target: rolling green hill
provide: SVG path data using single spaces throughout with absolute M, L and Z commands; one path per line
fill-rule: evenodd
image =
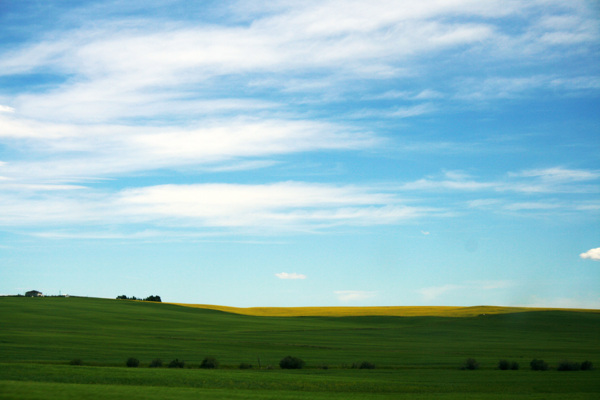
M 529 370 L 529 362 L 534 358 L 544 359 L 554 368 L 561 360 L 590 361 L 600 365 L 600 313 L 553 310 L 490 314 L 459 318 L 435 316 L 267 317 L 234 314 L 210 309 L 146 302 L 85 298 L 36 298 L 2 297 L 0 304 L 0 385 L 22 394 L 24 381 L 31 393 L 47 384 L 90 383 L 84 378 L 74 378 L 92 368 L 95 377 L 107 375 L 106 379 L 92 382 L 107 385 L 154 385 L 163 379 L 165 388 L 180 379 L 188 383 L 174 384 L 178 387 L 194 387 L 194 377 L 202 376 L 208 383 L 203 386 L 224 389 L 250 389 L 258 374 L 270 383 L 258 391 L 297 390 L 301 387 L 321 387 L 323 392 L 348 392 L 352 386 L 360 393 L 400 393 L 410 387 L 424 390 L 448 380 L 460 386 L 446 386 L 451 393 L 461 387 L 499 387 L 480 385 L 470 381 L 472 373 L 496 383 L 510 376 L 533 391 L 531 384 L 541 389 L 553 387 L 564 381 L 561 391 L 573 392 L 573 385 L 583 388 L 582 397 L 600 392 L 597 371 L 566 373 L 554 371 L 538 373 Z M 186 361 L 188 367 L 197 367 L 206 356 L 214 356 L 221 362 L 221 369 L 215 371 L 155 369 L 145 368 L 155 357 L 167 362 L 176 358 Z M 298 356 L 306 361 L 307 369 L 294 372 L 281 371 L 277 368 L 279 360 L 287 355 Z M 522 366 L 520 371 L 497 371 L 496 367 L 499 359 L 515 360 Z M 459 371 L 459 365 L 470 356 L 482 365 L 479 371 Z M 348 369 L 351 364 L 365 360 L 374 363 L 378 369 L 371 371 Z M 138 369 L 123 368 L 127 357 L 135 357 L 142 361 Z M 253 364 L 255 369 L 241 372 L 235 368 L 242 362 Z M 139 376 L 128 384 L 121 381 L 123 374 Z M 83 360 L 84 367 L 67 365 L 75 358 Z M 264 375 L 266 366 L 276 367 L 269 375 Z M 413 380 L 413 387 L 404 381 L 408 377 Z M 259 357 L 263 370 L 257 371 Z
M 84 298 L 0 298 L 0 341 L 1 345 L 0 362 L 26 361 L 59 363 L 78 358 L 95 365 L 120 365 L 128 357 L 133 356 L 146 363 L 157 357 L 166 360 L 177 358 L 198 364 L 207 355 L 215 356 L 225 365 L 237 365 L 242 362 L 256 363 L 259 356 L 264 365 L 276 365 L 283 356 L 293 354 L 306 360 L 308 366 L 339 366 L 367 359 L 384 368 L 428 367 L 454 368 L 466 357 L 476 357 L 483 366 L 494 367 L 499 358 L 517 359 L 526 362 L 534 358 L 543 358 L 553 362 L 567 359 L 600 359 L 600 312 L 540 311 L 485 315 L 467 318 L 362 316 L 358 317 L 259 317 L 234 314 L 211 310 L 145 302 Z

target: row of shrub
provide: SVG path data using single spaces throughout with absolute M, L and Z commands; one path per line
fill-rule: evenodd
M 209 369 L 213 369 L 218 368 L 219 364 L 218 360 L 213 357 L 206 357 L 200 365 L 200 368 Z M 167 365 L 168 368 L 185 368 L 185 361 L 177 359 L 175 359 L 170 362 Z M 134 368 L 139 366 L 140 362 L 137 358 L 131 357 L 127 359 L 126 364 L 127 367 L 132 367 Z M 153 359 L 149 365 L 150 368 L 158 368 L 163 367 L 163 361 L 158 358 Z
M 158 302 L 162 302 L 161 297 L 157 295 L 152 295 L 145 298 L 137 298 L 136 296 L 128 297 L 125 295 L 121 295 L 116 297 L 116 299 L 125 300 L 136 300 L 145 301 Z
M 581 363 L 566 360 L 559 363 L 556 369 L 559 371 L 568 371 L 591 370 L 593 367 L 593 363 L 587 360 Z M 540 371 L 544 371 L 549 369 L 549 364 L 543 360 L 537 359 L 533 359 L 530 363 L 531 370 Z M 498 369 L 503 370 L 518 370 L 519 366 L 518 362 L 505 360 L 504 359 L 499 361 L 498 365 Z M 479 368 L 479 364 L 474 358 L 470 358 L 465 361 L 461 367 L 464 370 L 474 370 Z
M 285 356 L 279 363 L 279 367 L 282 369 L 302 369 L 305 365 L 305 361 L 297 357 L 289 356 Z M 206 357 L 201 363 L 199 367 L 206 369 L 214 369 L 219 367 L 219 361 L 214 357 Z M 375 365 L 373 363 L 366 361 L 359 363 L 353 363 L 350 368 L 357 369 L 374 369 Z M 186 363 L 182 360 L 174 359 L 166 365 L 169 368 L 184 368 Z M 138 368 L 140 364 L 139 358 L 131 357 L 126 360 L 125 365 L 131 368 Z M 160 368 L 165 366 L 165 365 L 161 359 L 157 358 L 151 361 L 149 365 L 150 368 Z M 239 366 L 240 369 L 252 369 L 254 365 L 247 363 L 241 363 Z M 83 365 L 83 361 L 79 358 L 71 360 L 70 365 Z M 328 366 L 322 364 L 321 369 L 328 369 Z M 266 369 L 272 369 L 272 366 L 267 366 Z
M 560 362 L 556 369 L 559 371 L 583 371 L 593 369 L 593 363 L 587 360 L 581 363 L 566 360 Z M 302 369 L 305 365 L 305 361 L 297 357 L 289 356 L 285 356 L 279 363 L 280 369 Z M 520 366 L 516 361 L 499 360 L 497 368 L 500 370 L 518 370 Z M 530 369 L 536 371 L 545 371 L 550 369 L 549 364 L 543 360 L 535 359 L 530 362 Z M 201 363 L 199 367 L 205 369 L 215 369 L 219 367 L 219 361 L 214 357 L 206 357 Z M 462 364 L 461 369 L 466 370 L 474 370 L 479 369 L 480 365 L 474 358 L 469 358 Z M 356 369 L 375 369 L 375 365 L 367 360 L 360 363 L 353 363 L 349 368 Z M 184 368 L 186 363 L 182 360 L 174 359 L 166 365 L 170 368 Z M 126 359 L 126 366 L 134 368 L 140 366 L 140 361 L 133 357 Z M 152 360 L 148 367 L 155 368 L 159 368 L 164 366 L 163 361 L 157 358 Z M 239 369 L 253 369 L 252 365 L 248 363 L 240 363 Z M 83 365 L 82 359 L 74 359 L 69 363 L 72 365 Z M 321 369 L 328 369 L 327 365 L 322 365 Z M 273 369 L 267 365 L 266 369 Z
M 575 362 L 568 360 L 564 360 L 559 363 L 556 369 L 559 371 L 570 371 L 589 370 L 593 369 L 593 363 L 587 360 L 581 363 Z M 544 361 L 535 359 L 530 364 L 532 370 L 540 370 L 544 371 L 549 369 L 549 365 Z

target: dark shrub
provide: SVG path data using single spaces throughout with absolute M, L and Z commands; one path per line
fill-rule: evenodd
M 71 360 L 69 364 L 72 365 L 76 365 L 78 366 L 83 365 L 83 361 L 80 359 L 79 358 Z
M 300 369 L 304 367 L 305 363 L 304 361 L 299 358 L 290 356 L 287 356 L 280 361 L 279 365 L 281 369 Z
M 581 364 L 581 370 L 592 370 L 593 368 L 593 363 L 587 360 Z
M 476 360 L 472 358 L 468 358 L 464 363 L 461 369 L 466 370 L 474 370 L 479 368 L 479 364 Z
M 557 369 L 559 371 L 577 371 L 581 369 L 581 365 L 579 363 L 573 362 L 566 360 L 559 362 Z
M 364 361 L 360 363 L 358 367 L 360 369 L 375 369 L 375 365 L 373 363 L 366 361 Z
M 239 369 L 252 369 L 253 367 L 252 365 L 248 363 L 243 362 L 239 365 Z
M 219 364 L 218 360 L 216 358 L 212 357 L 206 357 L 202 362 L 200 366 L 200 368 L 209 369 L 213 369 L 218 368 Z
M 153 359 L 150 364 L 149 367 L 153 368 L 157 368 L 162 367 L 163 363 L 161 359 L 157 358 L 158 359 Z
M 170 368 L 184 368 L 186 362 L 175 359 L 170 362 L 168 366 Z
M 498 364 L 498 369 L 503 370 L 517 370 L 519 369 L 519 365 L 518 363 L 514 361 L 510 362 L 506 360 L 500 360 Z
M 535 359 L 530 362 L 530 366 L 532 370 L 541 371 L 545 371 L 549 368 L 547 363 L 543 360 L 542 360 Z
M 131 357 L 127 359 L 126 364 L 127 367 L 138 367 L 140 362 L 139 361 L 139 360 L 133 357 Z

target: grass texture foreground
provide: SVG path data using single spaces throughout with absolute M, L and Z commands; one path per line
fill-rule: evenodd
M 555 367 L 563 360 L 600 362 L 600 311 L 584 311 L 486 308 L 481 309 L 437 308 L 422 309 L 425 316 L 419 316 L 416 308 L 410 308 L 410 316 L 379 315 L 375 312 L 360 316 L 344 316 L 348 309 L 335 313 L 335 307 L 319 310 L 324 316 L 283 316 L 285 309 L 273 309 L 271 316 L 247 315 L 210 309 L 146 302 L 83 298 L 30 298 L 2 297 L 0 306 L 0 399 L 180 399 L 208 397 L 218 399 L 507 399 L 595 399 L 600 397 L 600 374 L 599 370 L 560 372 Z M 277 363 L 288 354 L 306 360 L 305 370 L 280 370 Z M 175 358 L 185 361 L 185 368 L 148 368 L 152 360 L 162 358 L 165 366 Z M 549 371 L 530 371 L 529 362 L 535 358 L 545 360 L 551 366 Z M 206 356 L 218 358 L 221 368 L 214 370 L 198 369 Z M 500 371 L 497 367 L 500 358 L 518 362 L 520 370 Z M 473 371 L 459 370 L 466 358 L 476 358 L 481 368 Z M 376 365 L 374 370 L 351 369 L 352 364 L 368 361 Z M 127 368 L 124 363 L 130 356 L 140 360 L 139 368 Z M 237 369 L 241 363 L 252 364 L 250 369 Z M 69 365 L 74 358 L 81 360 L 82 365 Z M 260 314 L 269 315 L 269 309 L 260 309 Z

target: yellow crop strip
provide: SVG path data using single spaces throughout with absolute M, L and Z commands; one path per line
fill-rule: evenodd
M 400 306 L 378 307 L 264 307 L 242 308 L 214 305 L 198 304 L 168 303 L 181 306 L 214 310 L 237 314 L 255 316 L 278 317 L 316 316 L 329 317 L 368 316 L 398 316 L 402 317 L 421 316 L 464 317 L 470 317 L 482 315 L 514 313 L 521 312 L 559 310 L 551 308 L 510 307 L 490 306 L 459 307 L 445 306 Z M 600 310 L 578 309 L 565 309 L 569 311 L 600 312 Z

